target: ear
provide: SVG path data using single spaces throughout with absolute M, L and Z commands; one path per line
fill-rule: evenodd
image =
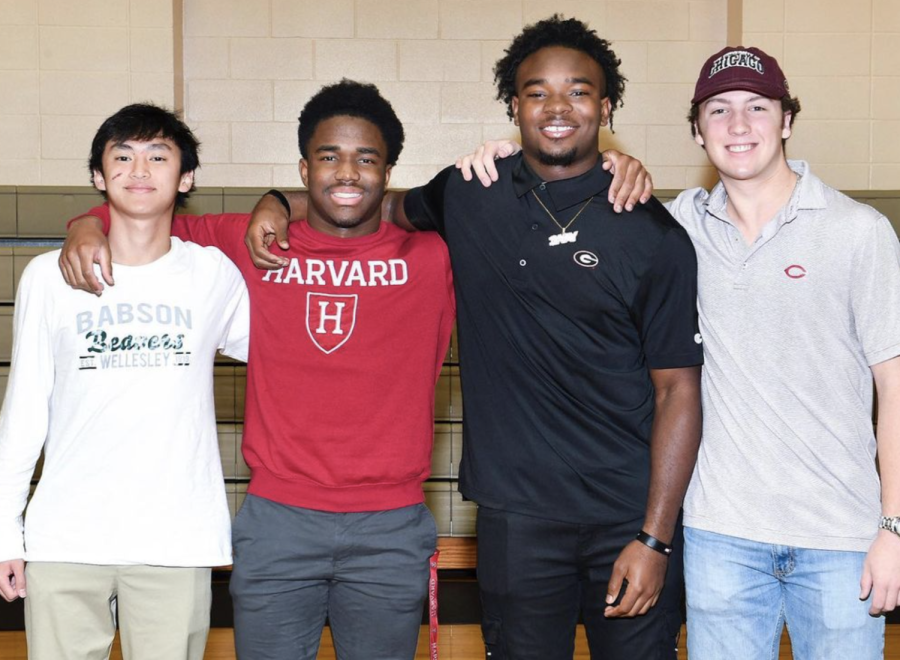
M 513 117 L 514 125 L 519 126 L 518 110 L 519 108 L 519 100 L 517 96 L 513 96 L 511 100 L 511 106 Z
M 601 101 L 601 120 L 600 125 L 604 126 L 608 125 L 611 112 L 611 103 L 608 97 L 604 97 Z
M 792 114 L 791 112 L 785 112 L 783 116 L 782 139 L 788 139 L 792 134 L 791 122 Z
M 92 178 L 94 187 L 98 190 L 103 191 L 107 191 L 105 180 L 103 175 L 101 171 L 97 170 L 93 170 L 93 176 Z
M 301 158 L 299 161 L 299 171 L 302 182 L 304 186 L 308 188 L 307 178 L 308 176 L 308 164 L 305 158 Z
M 384 188 L 387 189 L 389 185 L 392 168 L 394 166 L 388 165 L 385 169 L 385 177 Z
M 705 143 L 698 124 L 696 121 L 694 124 L 694 130 L 695 134 L 694 136 L 694 140 L 700 147 L 705 147 Z
M 193 185 L 194 181 L 194 171 L 190 171 L 182 174 L 179 184 L 178 191 L 182 193 L 186 193 L 190 191 Z

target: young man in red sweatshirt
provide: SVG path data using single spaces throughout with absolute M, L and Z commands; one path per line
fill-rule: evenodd
M 422 483 L 430 474 L 435 386 L 447 348 L 455 313 L 449 257 L 445 245 L 435 233 L 408 233 L 381 220 L 381 202 L 404 139 L 402 124 L 374 86 L 345 81 L 323 88 L 305 105 L 299 120 L 300 174 L 310 193 L 306 220 L 291 225 L 292 247 L 282 270 L 264 271 L 254 268 L 243 242 L 249 215 L 176 216 L 172 233 L 188 240 L 218 247 L 236 263 L 246 279 L 251 301 L 251 338 L 242 452 L 252 474 L 247 498 L 234 523 L 234 570 L 231 578 L 237 657 L 247 660 L 315 659 L 327 615 L 338 654 L 343 659 L 414 658 L 428 580 L 429 560 L 436 549 L 436 526 L 423 501 Z M 89 212 L 105 220 L 109 211 L 100 206 Z

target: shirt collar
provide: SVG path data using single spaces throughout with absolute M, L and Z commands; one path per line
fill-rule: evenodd
M 788 165 L 799 177 L 796 188 L 787 205 L 779 215 L 782 222 L 794 220 L 798 210 L 814 210 L 826 208 L 823 182 L 817 177 L 811 173 L 807 162 L 800 160 L 788 160 Z M 706 201 L 708 212 L 720 218 L 726 218 L 727 193 L 724 186 L 720 180 L 710 193 Z
M 514 157 L 519 159 L 514 165 L 512 175 L 515 194 L 519 198 L 544 183 L 554 210 L 563 210 L 583 202 L 591 197 L 599 197 L 607 190 L 612 180 L 612 174 L 602 169 L 602 154 L 593 168 L 582 174 L 572 178 L 548 182 L 544 182 L 527 164 L 521 152 Z

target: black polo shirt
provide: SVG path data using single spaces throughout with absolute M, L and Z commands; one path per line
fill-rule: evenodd
M 498 162 L 499 181 L 485 189 L 477 180 L 467 183 L 453 167 L 440 172 L 427 186 L 409 191 L 404 211 L 418 229 L 439 231 L 449 246 L 456 289 L 465 432 L 459 487 L 464 496 L 486 506 L 563 521 L 604 524 L 640 519 L 645 513 L 650 467 L 649 443 L 654 409 L 654 391 L 648 370 L 701 365 L 702 357 L 696 310 L 696 258 L 686 233 L 655 198 L 631 213 L 616 214 L 606 199 L 611 176 L 598 165 L 580 177 L 543 183 L 519 155 Z M 548 237 L 561 232 L 535 198 L 535 193 L 563 226 L 593 197 L 569 231 L 578 232 L 576 241 L 550 246 Z

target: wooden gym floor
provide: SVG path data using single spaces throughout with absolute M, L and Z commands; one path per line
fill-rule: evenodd
M 447 625 L 441 627 L 439 646 L 441 660 L 484 660 L 484 651 L 481 641 L 480 631 L 478 625 Z M 231 629 L 211 629 L 204 660 L 235 660 Z M 0 660 L 26 660 L 24 632 L 0 632 Z M 887 625 L 885 660 L 900 660 L 900 625 Z M 317 660 L 334 660 L 335 656 L 330 637 L 326 629 Z M 574 660 L 589 660 L 583 629 L 579 625 Z M 427 660 L 428 656 L 427 650 L 428 630 L 423 625 L 416 660 Z M 782 639 L 780 660 L 791 659 L 789 642 L 786 635 Z M 682 629 L 682 644 L 678 656 L 679 660 L 686 660 L 687 656 L 684 646 L 684 633 Z M 117 642 L 111 655 L 112 660 L 123 660 Z

